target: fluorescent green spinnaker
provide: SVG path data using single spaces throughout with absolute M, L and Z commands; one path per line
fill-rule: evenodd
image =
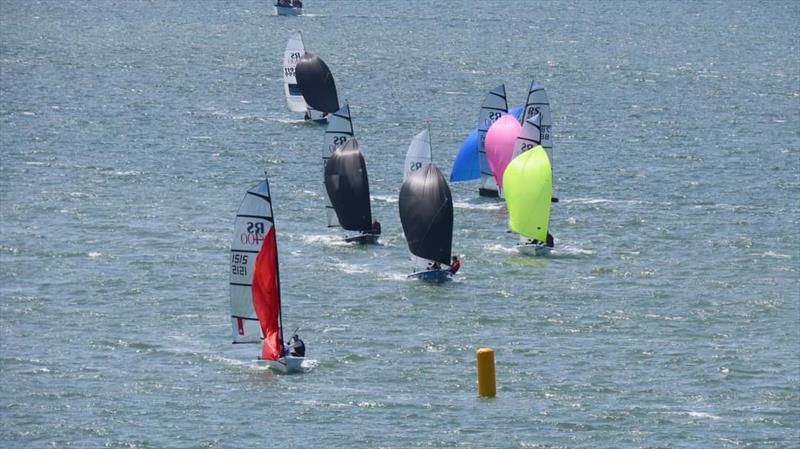
M 547 236 L 553 186 L 551 166 L 547 154 L 541 145 L 537 145 L 533 149 L 523 152 L 512 160 L 507 167 L 503 176 L 503 185 L 511 229 L 524 237 L 545 242 Z

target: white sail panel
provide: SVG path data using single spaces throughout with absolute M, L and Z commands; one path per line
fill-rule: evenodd
M 260 250 L 264 237 L 272 225 L 273 219 L 270 194 L 265 180 L 246 192 L 236 215 L 231 245 L 230 266 L 230 286 L 232 331 L 234 343 L 259 342 L 262 337 L 259 323 L 254 310 L 252 298 L 252 279 L 257 255 Z
M 524 121 L 519 133 L 515 141 L 511 160 L 520 154 L 533 148 L 537 145 L 541 144 L 541 136 L 540 127 L 541 117 L 538 113 L 532 117 Z
M 426 129 L 419 133 L 413 138 L 406 155 L 404 170 L 404 180 L 412 173 L 421 169 L 432 162 L 432 156 L 429 130 Z
M 502 114 L 507 113 L 508 109 L 506 93 L 504 84 L 501 84 L 488 93 L 485 97 L 481 106 L 478 123 L 478 135 L 479 139 L 478 146 L 480 173 L 481 177 L 480 186 L 483 189 L 497 191 L 498 187 L 495 180 L 487 159 L 484 146 L 486 134 L 488 130 L 491 126 Z
M 328 124 L 325 135 L 322 153 L 323 163 L 323 174 L 327 161 L 332 153 L 339 147 L 345 144 L 348 140 L 354 136 L 354 133 L 349 105 L 347 103 L 337 111 L 328 117 Z M 326 204 L 327 226 L 332 227 L 339 226 L 338 218 L 326 192 Z
M 540 116 L 540 144 L 545 150 L 552 165 L 553 157 L 552 124 L 552 116 L 548 96 L 543 86 L 536 81 L 532 81 L 529 88 L 529 91 L 522 117 L 522 123 L 537 114 Z
M 288 109 L 293 112 L 306 112 L 307 106 L 297 83 L 295 75 L 295 68 L 297 63 L 305 53 L 304 45 L 302 40 L 302 36 L 300 32 L 293 32 L 290 36 L 284 53 L 283 66 L 284 88 Z

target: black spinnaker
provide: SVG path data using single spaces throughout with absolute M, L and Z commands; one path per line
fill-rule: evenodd
M 370 231 L 372 227 L 372 222 L 368 178 L 365 160 L 361 152 L 356 138 L 350 138 L 344 145 L 339 147 L 332 153 L 325 166 L 324 182 L 327 192 L 340 224 L 344 229 L 354 231 Z
M 321 58 L 315 54 L 306 52 L 297 64 L 295 68 L 295 75 L 297 83 L 307 104 L 313 109 L 327 113 L 331 113 L 336 112 L 339 108 L 339 101 L 333 76 L 329 68 Z
M 447 265 L 451 263 L 451 255 L 453 220 L 453 206 L 451 193 L 447 182 L 435 164 L 429 164 L 408 176 L 401 188 L 399 198 L 399 209 L 401 222 L 411 253 L 419 257 Z

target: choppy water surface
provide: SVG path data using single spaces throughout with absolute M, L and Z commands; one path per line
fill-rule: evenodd
M 0 439 L 5 447 L 251 447 L 281 445 L 292 447 L 792 448 L 800 446 L 800 295 L 799 291 L 800 95 L 799 5 L 793 2 L 445 2 L 377 2 L 308 0 L 306 17 L 274 17 L 270 2 L 1 2 L 0 7 L 0 332 Z M 515 254 L 503 204 L 476 197 L 475 182 L 452 185 L 456 202 L 454 248 L 464 261 L 457 281 L 438 287 L 404 279 L 413 268 L 396 213 L 402 163 L 410 138 L 430 122 L 436 161 L 447 174 L 459 144 L 474 126 L 484 92 L 505 81 L 512 105 L 521 103 L 532 77 L 547 87 L 554 114 L 556 204 L 551 225 L 558 245 L 551 257 L 532 259 Z M 357 135 L 367 157 L 374 208 L 386 234 L 379 246 L 361 248 L 339 244 L 342 232 L 324 228 L 320 156 L 323 131 L 285 110 L 279 65 L 289 31 L 302 29 L 308 50 L 321 54 L 335 75 L 341 100 L 350 102 Z M 287 327 L 298 327 L 317 366 L 302 376 L 277 376 L 249 365 L 258 348 L 230 345 L 227 273 L 232 220 L 241 195 L 267 172 L 273 189 Z M 484 345 L 496 348 L 498 397 L 476 398 L 475 350 Z

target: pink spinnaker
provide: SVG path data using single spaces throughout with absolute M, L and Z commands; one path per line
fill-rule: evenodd
M 487 132 L 484 145 L 489 164 L 498 186 L 502 187 L 503 172 L 512 159 L 515 141 L 521 128 L 520 124 L 514 116 L 509 114 L 505 114 L 494 122 Z

